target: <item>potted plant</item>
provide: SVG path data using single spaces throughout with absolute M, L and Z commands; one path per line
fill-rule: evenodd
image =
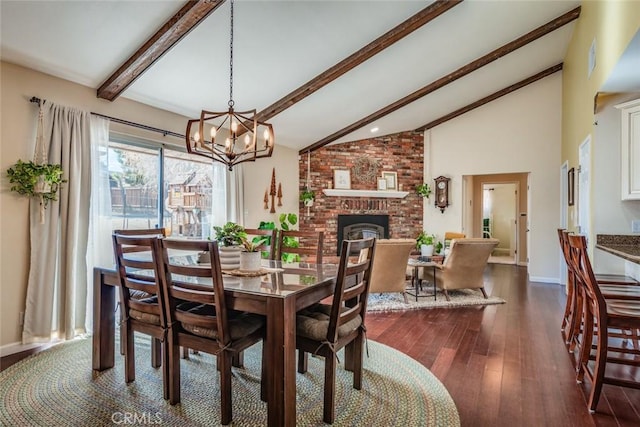
M 315 197 L 315 193 L 314 191 L 307 188 L 301 192 L 300 195 L 300 200 L 306 207 L 310 207 L 313 206 L 314 201 Z
M 223 226 L 214 226 L 215 235 L 215 239 L 219 244 L 219 249 L 221 268 L 224 269 L 234 269 L 240 267 L 240 258 L 242 239 L 246 239 L 246 234 L 242 226 L 233 222 L 228 222 Z
M 255 240 L 249 240 L 245 237 L 241 237 L 242 247 L 242 251 L 240 254 L 240 270 L 249 271 L 255 271 L 260 270 L 261 264 L 261 256 L 260 249 L 261 245 L 265 243 L 267 239 L 263 238 Z
M 422 256 L 429 256 L 433 255 L 434 247 L 436 240 L 436 236 L 433 234 L 429 234 L 422 230 L 416 239 L 416 245 L 418 249 L 420 249 Z
M 419 184 L 416 188 L 416 193 L 421 196 L 428 199 L 430 197 L 431 191 L 429 184 L 425 183 L 421 183 L 423 184 Z

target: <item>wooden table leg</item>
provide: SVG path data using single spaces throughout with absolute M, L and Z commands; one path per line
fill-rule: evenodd
M 93 276 L 94 296 L 94 313 L 92 358 L 93 368 L 96 371 L 101 371 L 114 367 L 114 362 L 115 306 L 115 291 L 116 287 L 104 284 L 104 277 L 101 269 L 95 267 Z
M 267 356 L 268 360 L 263 362 L 268 364 L 268 426 L 296 426 L 296 369 L 295 302 L 294 298 L 269 298 L 267 305 L 267 341 L 264 345 L 268 345 Z

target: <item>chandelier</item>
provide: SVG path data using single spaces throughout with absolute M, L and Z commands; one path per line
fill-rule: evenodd
M 254 161 L 259 158 L 270 157 L 273 151 L 274 143 L 274 134 L 272 125 L 268 123 L 259 121 L 256 116 L 256 110 L 238 111 L 234 110 L 233 91 L 233 0 L 231 0 L 230 25 L 230 86 L 228 106 L 228 110 L 223 112 L 201 111 L 200 118 L 188 121 L 186 133 L 186 146 L 189 153 L 200 155 L 225 164 L 231 172 L 234 165 L 248 161 Z M 206 139 L 207 133 L 211 139 Z

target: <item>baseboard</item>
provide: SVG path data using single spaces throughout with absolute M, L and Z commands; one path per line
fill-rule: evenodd
M 0 357 L 4 357 L 13 354 L 34 349 L 35 348 L 47 345 L 48 344 L 40 343 L 23 344 L 20 342 L 17 342 L 8 344 L 0 346 Z
M 532 282 L 550 283 L 553 284 L 560 285 L 560 279 L 557 277 L 547 277 L 533 276 L 529 276 L 529 281 Z

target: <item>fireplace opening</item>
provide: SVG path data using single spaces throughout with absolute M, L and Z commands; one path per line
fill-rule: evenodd
M 342 240 L 350 240 L 368 238 L 373 237 L 381 239 L 389 239 L 389 215 L 338 215 L 337 246 L 337 255 L 340 255 Z

